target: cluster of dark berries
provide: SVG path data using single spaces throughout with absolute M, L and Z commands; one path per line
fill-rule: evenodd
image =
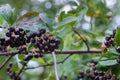
M 14 63 L 10 62 L 7 68 L 7 72 L 11 79 L 16 80 L 21 80 L 21 77 L 19 76 L 17 76 L 17 74 L 11 70 L 12 66 L 14 65 L 12 64 Z
M 36 51 L 39 51 L 39 53 L 51 52 L 55 50 L 56 48 L 57 50 L 60 43 L 60 40 L 57 39 L 47 34 L 46 33 L 46 29 L 42 28 L 43 29 L 40 29 L 38 33 L 36 32 L 31 33 L 27 38 L 27 42 L 29 42 L 33 43 L 34 47 L 38 50 Z
M 106 36 L 105 39 L 106 41 L 104 43 L 106 47 L 115 46 L 114 38 L 116 31 L 116 30 L 115 28 L 110 36 Z
M 25 45 L 26 44 L 26 40 L 24 36 L 25 36 L 25 31 L 21 28 L 17 28 L 15 29 L 14 27 L 10 27 L 8 30 L 8 32 L 6 32 L 6 37 L 4 38 L 0 38 L 0 51 L 1 51 L 5 50 L 7 46 L 14 47 L 18 47 L 22 45 Z
M 13 47 L 17 47 L 19 48 L 25 45 L 28 46 L 25 44 L 27 43 L 31 43 L 33 44 L 35 49 L 40 53 L 51 52 L 55 50 L 56 48 L 57 50 L 60 43 L 60 40 L 57 39 L 52 36 L 47 34 L 46 31 L 46 29 L 44 28 L 40 29 L 39 32 L 33 32 L 29 35 L 27 36 L 25 32 L 22 28 L 18 28 L 10 27 L 9 29 L 8 27 L 8 32 L 6 32 L 6 37 L 4 38 L 0 38 L 0 49 L 1 51 L 5 50 L 7 46 L 9 46 L 13 48 Z M 22 48 L 22 50 L 25 49 L 27 50 L 27 47 L 25 48 Z
M 6 32 L 7 40 L 7 45 L 10 45 L 12 47 L 18 47 L 26 44 L 25 32 L 22 28 L 18 28 L 10 27 L 8 30 L 7 34 Z
M 93 60 L 91 60 L 89 66 L 90 64 L 90 69 L 87 69 L 84 73 L 83 71 L 79 72 L 78 79 L 76 80 L 88 80 L 86 79 L 93 80 L 117 80 L 116 76 L 111 74 L 112 73 L 107 73 L 97 69 L 96 67 L 97 63 L 97 61 Z

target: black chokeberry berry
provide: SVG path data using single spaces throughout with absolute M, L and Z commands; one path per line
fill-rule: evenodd
M 103 71 L 100 71 L 98 72 L 99 76 L 103 76 L 104 75 Z
M 11 33 L 10 32 L 6 32 L 6 36 L 9 37 L 11 37 Z
M 13 63 L 14 62 L 10 62 L 9 65 L 9 67 L 12 67 Z
M 86 72 L 87 74 L 90 73 L 90 69 L 87 69 Z
M 21 28 L 19 28 L 20 33 L 21 31 L 25 31 Z
M 119 45 L 116 49 L 117 52 L 120 53 L 120 47 Z
M 8 27 L 9 32 L 14 32 L 15 30 L 15 28 L 14 27 L 10 27 L 9 29 Z
M 117 63 L 120 63 L 120 58 L 117 58 L 116 62 L 117 60 Z
M 25 55 L 24 61 L 30 61 L 28 60 L 32 59 L 33 56 L 32 53 L 29 53 L 26 57 Z
M 106 36 L 105 39 L 107 41 L 109 41 L 111 38 L 111 36 Z
M 42 34 L 46 33 L 46 29 L 44 28 L 42 28 L 38 31 Z

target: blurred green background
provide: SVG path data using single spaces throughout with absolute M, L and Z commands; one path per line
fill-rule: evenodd
M 32 24 L 32 27 L 33 25 L 36 31 L 38 27 L 39 28 L 42 27 L 46 27 L 48 32 L 60 38 L 62 42 L 61 48 L 64 50 L 75 50 L 86 49 L 85 45 L 79 36 L 75 33 L 74 34 L 73 28 L 75 28 L 83 37 L 83 38 L 87 40 L 90 47 L 90 49 L 100 49 L 101 44 L 104 40 L 104 36 L 110 34 L 111 34 L 112 30 L 117 27 L 120 23 L 120 0 L 0 0 L 0 4 L 2 8 L 3 5 L 4 7 L 9 5 L 14 11 L 15 19 L 19 18 L 27 12 L 31 12 L 32 14 L 36 14 L 33 12 L 39 12 L 39 16 L 41 17 L 41 20 L 36 23 L 36 22 L 31 23 L 31 21 L 35 19 L 30 18 L 27 23 L 29 23 L 30 24 L 23 24 L 19 25 L 20 27 L 29 26 Z M 78 72 L 81 70 L 85 70 L 88 66 L 88 61 L 92 58 L 98 59 L 100 55 L 98 54 L 85 54 L 77 55 L 79 54 L 74 54 L 69 58 L 62 64 L 58 64 L 58 73 L 61 80 L 76 80 Z M 45 66 L 34 69 L 31 69 L 23 72 L 22 79 L 23 80 L 55 80 L 54 72 L 53 70 L 53 66 Z M 36 59 L 31 60 L 31 61 L 28 65 L 29 67 L 34 65 L 34 67 L 43 64 L 52 62 L 52 56 L 49 54 L 45 54 L 44 58 Z M 0 80 L 9 80 L 9 76 L 8 78 L 6 71 L 6 68 L 5 68 L 0 71 Z M 21 65 L 19 62 L 19 57 L 22 57 L 20 56 L 16 56 L 11 60 L 16 64 L 15 68 L 16 68 L 20 69 Z M 67 56 L 69 55 L 65 54 L 67 55 L 60 54 L 62 55 L 57 55 L 57 61 L 61 61 L 62 60 Z M 18 22 L 13 19 L 13 23 L 11 19 L 10 21 L 11 25 L 14 25 Z M 0 63 L 2 63 L 3 62 L 5 57 L 0 57 Z M 0 22 L 1 26 L 6 26 L 6 24 L 1 23 Z M 64 76 L 67 76 L 67 79 L 64 79 Z M 9 12 L 9 8 L 5 10 Z M 21 24 L 25 21 L 20 21 Z M 1 29 L 1 35 L 3 31 Z M 0 10 L 2 9 L 1 7 Z M 35 18 L 36 21 L 36 16 Z

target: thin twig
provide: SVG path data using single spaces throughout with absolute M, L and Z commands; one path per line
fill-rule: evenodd
M 91 30 L 93 30 L 93 17 L 91 17 L 90 24 Z
M 54 70 L 56 78 L 56 80 L 59 80 L 57 69 L 57 65 L 56 61 L 57 63 L 56 58 L 55 52 L 52 52 L 53 59 L 54 65 Z
M 82 39 L 86 46 L 88 51 L 90 50 L 88 43 L 88 41 L 82 37 L 79 33 L 80 32 L 76 32 L 78 31 L 74 29 L 74 28 L 73 26 L 73 31 L 77 34 L 78 34 L 81 39 Z
M 62 64 L 73 54 L 71 54 L 66 57 L 61 61 L 57 62 L 57 64 L 62 63 Z
M 13 56 L 14 55 L 11 55 L 7 58 L 6 59 L 0 66 L 0 70 L 6 65 Z
M 28 61 L 25 63 L 24 64 L 20 70 L 19 71 L 17 75 L 18 78 L 19 76 L 23 71 L 25 67 L 29 61 Z
M 52 63 L 48 64 L 50 63 L 42 65 L 40 65 L 35 67 L 31 67 L 25 68 L 25 70 L 38 68 L 39 67 L 52 66 L 54 65 L 53 61 Z M 73 54 L 70 54 L 61 61 L 57 62 L 57 64 L 62 64 Z

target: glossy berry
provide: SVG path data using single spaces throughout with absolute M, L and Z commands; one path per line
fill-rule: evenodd
M 108 41 L 112 38 L 110 36 L 106 36 L 105 39 L 107 41 Z
M 6 36 L 9 37 L 11 37 L 11 33 L 10 32 L 6 32 Z
M 9 32 L 14 32 L 15 30 L 15 28 L 14 27 L 10 27 L 9 29 L 8 27 Z
M 44 28 L 43 28 L 38 31 L 42 34 L 46 33 L 46 29 Z
M 99 76 L 103 76 L 104 75 L 103 71 L 100 71 L 98 72 Z
M 40 56 L 40 54 L 34 54 L 35 59 L 36 58 L 39 58 Z
M 116 59 L 117 63 L 120 63 L 120 58 L 118 58 Z
M 87 74 L 90 73 L 90 69 L 87 69 L 86 72 Z
M 13 63 L 14 62 L 10 62 L 9 65 L 9 67 L 12 67 Z
M 117 52 L 120 53 L 120 47 L 119 45 L 116 49 Z
M 25 55 L 24 61 L 30 61 L 28 60 L 32 59 L 33 56 L 32 53 L 29 53 L 26 57 Z

